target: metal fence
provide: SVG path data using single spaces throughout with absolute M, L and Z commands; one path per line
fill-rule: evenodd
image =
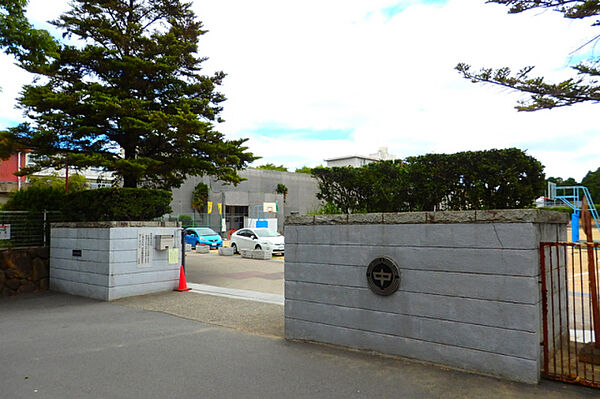
M 170 214 L 162 217 L 159 219 L 166 221 L 180 221 L 183 227 L 199 226 L 206 227 L 210 227 L 216 230 L 220 230 L 221 220 L 222 216 L 218 214 L 194 213 L 187 214 Z
M 40 247 L 49 245 L 50 235 L 50 223 L 61 221 L 61 215 L 57 212 L 48 212 L 32 213 L 25 211 L 0 211 L 0 248 Z
M 599 266 L 599 243 L 553 243 L 545 242 L 540 244 L 543 333 L 543 374 L 550 378 L 600 388 L 600 355 Z
M 228 236 L 231 231 L 234 231 L 244 227 L 245 219 L 248 216 L 238 215 L 223 215 L 216 213 L 209 214 L 191 213 L 189 214 L 171 214 L 160 218 L 160 220 L 167 221 L 178 221 L 182 223 L 182 227 L 200 226 L 205 227 L 209 227 L 219 233 L 224 237 Z M 223 232 L 223 227 L 222 220 L 225 219 L 225 229 Z

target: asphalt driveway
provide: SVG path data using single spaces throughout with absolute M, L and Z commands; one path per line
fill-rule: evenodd
M 163 313 L 133 308 L 121 302 L 109 303 L 66 295 L 48 292 L 16 298 L 0 299 L 0 397 L 5 398 L 173 398 L 180 397 L 203 398 L 328 398 L 539 398 L 548 399 L 589 398 L 599 395 L 597 390 L 545 381 L 540 386 L 529 386 L 412 362 L 324 346 L 286 341 L 280 338 L 248 333 Z M 175 301 L 203 295 L 188 293 L 177 294 Z
M 196 283 L 238 289 L 249 290 L 282 295 L 284 291 L 284 260 L 280 257 L 275 257 L 271 260 L 260 260 L 243 258 L 239 256 L 219 256 L 214 250 L 208 254 L 186 253 L 186 278 L 188 283 Z

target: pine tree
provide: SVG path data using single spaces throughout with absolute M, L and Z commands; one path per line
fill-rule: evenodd
M 25 15 L 25 7 L 27 4 L 27 0 L 0 0 L 0 47 L 7 53 L 16 57 L 21 67 L 32 72 L 37 71 L 40 67 L 47 66 L 48 56 L 55 57 L 58 44 L 54 39 L 47 31 L 34 28 L 28 21 Z
M 223 121 L 219 116 L 225 97 L 216 90 L 226 75 L 221 71 L 209 77 L 201 74 L 201 65 L 207 59 L 198 55 L 198 40 L 205 32 L 189 4 L 178 0 L 72 0 L 70 11 L 51 23 L 64 33 L 64 39 L 46 43 L 50 35 L 42 34 L 44 42 L 19 39 L 34 31 L 22 16 L 12 31 L 1 31 L 0 46 L 8 53 L 15 55 L 20 66 L 42 78 L 35 83 L 25 86 L 18 101 L 31 121 L 9 129 L 0 139 L 2 143 L 30 148 L 38 154 L 37 165 L 23 172 L 30 173 L 43 167 L 67 165 L 78 167 L 103 167 L 121 177 L 125 187 L 149 186 L 163 188 L 179 187 L 188 175 L 211 175 L 225 181 L 236 183 L 242 180 L 236 172 L 255 159 L 244 145 L 246 139 L 226 140 L 222 134 L 214 129 L 214 123 Z M 24 0 L 6 0 L 5 11 L 9 3 L 18 11 Z M 14 14 L 3 13 L 5 18 L 14 20 Z
M 597 77 L 600 76 L 600 59 L 596 57 L 582 62 L 572 68 L 577 72 L 577 76 L 558 83 L 547 82 L 544 77 L 532 77 L 531 73 L 534 67 L 530 66 L 523 68 L 515 73 L 506 67 L 496 69 L 490 68 L 484 68 L 477 72 L 473 72 L 468 64 L 460 63 L 455 67 L 466 78 L 476 83 L 480 82 L 496 84 L 530 94 L 530 99 L 520 102 L 516 109 L 523 111 L 531 111 L 568 106 L 578 103 L 589 102 L 595 103 L 600 101 L 600 85 L 597 81 Z M 594 17 L 600 15 L 600 0 L 489 0 L 488 3 L 497 3 L 509 6 L 509 13 L 519 13 L 533 9 L 551 9 L 563 14 L 565 18 L 574 19 L 582 19 Z M 600 26 L 600 21 L 595 20 L 591 26 Z M 592 43 L 600 37 L 599 35 L 584 45 Z

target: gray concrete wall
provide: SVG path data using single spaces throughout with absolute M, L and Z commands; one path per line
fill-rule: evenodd
M 56 291 L 108 301 L 124 297 L 172 290 L 178 287 L 181 260 L 181 230 L 173 223 L 162 223 L 170 227 L 162 227 L 156 222 L 101 222 L 95 223 L 53 224 L 51 231 L 50 270 L 50 289 Z M 177 264 L 168 264 L 168 251 L 153 250 L 151 265 L 141 265 L 137 263 L 138 232 L 173 235 L 179 248 L 179 259 Z M 81 251 L 81 256 L 73 256 L 73 249 Z M 117 227 L 122 224 L 131 227 Z
M 489 211 L 289 217 L 286 222 L 285 306 L 286 338 L 323 342 L 406 357 L 531 383 L 537 383 L 540 377 L 542 332 L 541 301 L 539 282 L 539 242 L 565 240 L 568 215 L 532 210 Z M 389 297 L 378 296 L 368 289 L 365 269 L 373 259 L 382 256 L 392 258 L 400 268 L 400 288 Z
M 191 177 L 179 188 L 173 190 L 173 199 L 171 206 L 175 215 L 185 214 L 192 215 L 194 211 L 191 206 L 192 193 L 196 185 L 200 182 L 209 185 L 209 200 L 215 203 L 223 203 L 227 205 L 249 206 L 250 212 L 255 205 L 261 205 L 265 202 L 278 202 L 280 211 L 278 215 L 278 225 L 283 227 L 286 216 L 296 213 L 302 215 L 318 210 L 321 202 L 315 197 L 318 190 L 318 183 L 310 174 L 286 172 L 250 168 L 239 172 L 240 176 L 247 179 L 237 186 L 225 184 L 210 177 Z M 284 203 L 283 195 L 276 193 L 277 184 L 284 184 L 288 189 L 288 194 Z M 218 219 L 218 209 L 214 204 L 213 214 L 209 217 L 211 224 L 216 224 Z

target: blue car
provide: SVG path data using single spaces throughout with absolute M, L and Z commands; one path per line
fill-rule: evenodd
M 189 227 L 184 230 L 186 244 L 191 244 L 193 248 L 199 245 L 206 245 L 211 247 L 211 249 L 214 248 L 222 247 L 223 241 L 219 234 L 213 230 L 207 227 Z

